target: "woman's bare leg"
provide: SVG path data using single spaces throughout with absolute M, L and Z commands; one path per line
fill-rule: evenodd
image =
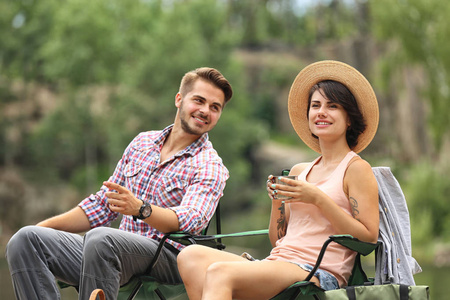
M 225 261 L 247 261 L 247 260 L 237 255 L 225 251 L 221 251 L 208 247 L 197 245 L 191 245 L 181 251 L 177 258 L 178 268 L 190 300 L 201 299 L 207 271 L 210 265 L 216 262 Z
M 180 253 L 178 257 L 178 263 L 179 269 L 188 293 L 189 299 L 193 300 L 202 299 L 207 300 L 222 299 L 269 299 L 283 290 L 296 281 L 304 280 L 309 273 L 296 265 L 288 262 L 278 261 L 261 261 L 251 262 L 237 255 L 201 246 L 189 246 Z M 319 285 L 318 279 L 314 276 L 312 281 Z
M 281 261 L 269 261 L 265 260 L 254 262 L 247 261 L 241 262 L 222 262 L 214 263 L 207 269 L 206 279 L 203 290 L 203 300 L 224 299 L 269 299 L 276 295 L 292 284 L 305 279 L 309 272 L 292 263 Z M 313 277 L 312 281 L 319 285 L 318 279 Z

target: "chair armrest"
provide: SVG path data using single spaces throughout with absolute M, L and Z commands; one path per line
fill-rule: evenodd
M 268 229 L 264 229 L 262 230 L 257 230 L 241 232 L 234 233 L 230 233 L 211 235 L 193 235 L 189 233 L 182 232 L 178 232 L 170 233 L 166 234 L 170 239 L 184 245 L 199 244 L 215 248 L 222 250 L 225 249 L 225 245 L 220 242 L 221 238 L 225 238 L 244 237 L 260 235 L 268 235 Z
M 305 281 L 310 281 L 319 267 L 321 263 L 325 253 L 326 249 L 331 242 L 335 242 L 347 248 L 365 256 L 369 254 L 378 247 L 379 243 L 371 243 L 363 242 L 354 237 L 350 235 L 344 234 L 346 235 L 334 235 L 330 236 L 328 240 L 325 241 L 320 252 L 317 260 L 315 265 L 306 278 Z
M 374 251 L 380 244 L 380 242 L 374 243 L 364 242 L 350 235 L 332 235 L 334 236 L 330 236 L 330 239 L 335 242 L 364 256 L 366 256 Z

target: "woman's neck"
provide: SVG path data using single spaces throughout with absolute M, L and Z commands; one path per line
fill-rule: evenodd
M 333 165 L 334 165 L 341 162 L 342 160 L 351 150 L 345 141 L 345 145 L 340 145 L 336 144 L 336 143 L 329 147 L 324 146 L 326 145 L 321 145 L 321 149 L 322 155 L 321 161 L 319 163 L 324 166 Z

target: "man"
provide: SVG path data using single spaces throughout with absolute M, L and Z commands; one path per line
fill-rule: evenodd
M 208 138 L 208 132 L 215 127 L 227 102 L 232 96 L 232 87 L 219 71 L 211 68 L 200 68 L 185 74 L 175 98 L 177 112 L 174 123 L 161 131 L 152 131 L 139 134 L 126 149 L 113 174 L 97 193 L 86 198 L 70 211 L 43 221 L 34 226 L 27 226 L 18 231 L 9 241 L 6 254 L 17 299 L 60 299 L 60 294 L 54 278 L 79 287 L 79 299 L 88 299 L 91 292 L 97 288 L 104 289 L 107 299 L 116 299 L 120 286 L 126 283 L 135 274 L 144 273 L 152 259 L 163 233 L 181 230 L 197 234 L 207 225 L 214 212 L 229 175 L 227 170 Z M 151 274 L 161 282 L 172 283 L 182 282 L 176 264 L 177 253 L 184 247 L 180 244 L 169 240 Z M 121 214 L 122 218 L 119 230 L 107 227 Z M 86 232 L 84 238 L 77 233 Z

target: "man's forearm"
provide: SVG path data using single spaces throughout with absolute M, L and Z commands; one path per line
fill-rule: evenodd
M 161 232 L 165 233 L 177 231 L 179 230 L 179 225 L 178 218 L 175 212 L 169 209 L 159 207 L 152 205 L 152 211 L 153 209 L 152 215 L 147 219 L 143 221 L 145 222 Z
M 59 215 L 50 218 L 45 220 L 38 223 L 37 226 L 47 227 L 59 230 L 75 233 L 79 233 L 87 231 L 90 229 L 90 224 L 88 219 L 86 215 L 83 210 L 79 207 L 75 207 L 69 211 Z

